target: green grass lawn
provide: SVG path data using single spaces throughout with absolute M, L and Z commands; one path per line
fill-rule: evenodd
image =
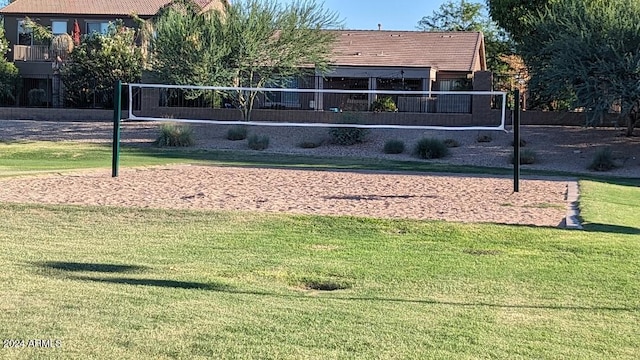
M 90 359 L 331 358 L 441 358 L 445 359 L 520 358 L 635 359 L 639 352 L 640 312 L 640 187 L 603 181 L 581 181 L 584 231 L 500 225 L 239 213 L 0 204 L 0 339 L 25 340 L 25 348 L 0 348 L 0 358 L 33 359 Z M 22 165 L 10 163 L 7 149 L 1 149 L 0 170 L 15 173 L 39 171 L 57 160 L 24 153 Z M 77 148 L 76 167 L 105 167 L 111 162 Z M 124 165 L 146 165 L 149 158 L 168 163 L 167 159 L 127 149 Z M 36 348 L 26 346 L 31 339 L 60 340 L 59 348 Z

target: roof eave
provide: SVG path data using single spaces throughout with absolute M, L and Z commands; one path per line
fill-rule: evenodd
M 470 65 L 470 71 L 474 72 L 474 64 L 479 61 L 480 64 L 480 71 L 487 71 L 486 56 L 484 40 L 484 36 L 482 32 L 478 32 L 478 38 L 476 44 L 475 50 L 472 63 Z

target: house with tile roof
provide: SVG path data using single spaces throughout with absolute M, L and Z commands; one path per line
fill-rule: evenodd
M 385 124 L 465 126 L 480 123 L 495 123 L 501 116 L 491 108 L 495 104 L 490 96 L 463 94 L 430 94 L 430 92 L 463 90 L 486 91 L 492 90 L 491 72 L 487 71 L 483 34 L 478 32 L 425 32 L 405 31 L 325 30 L 334 32 L 336 40 L 330 55 L 330 70 L 324 73 L 314 72 L 313 65 L 307 65 L 309 73 L 298 78 L 286 78 L 280 85 L 292 89 L 315 89 L 324 90 L 316 92 L 308 91 L 267 92 L 258 96 L 253 108 L 251 118 L 259 121 L 286 121 L 331 123 L 338 120 L 341 112 L 359 111 L 358 118 L 364 123 Z M 174 116 L 178 118 L 203 119 L 213 118 L 231 121 L 243 120 L 239 111 L 222 106 L 194 108 L 183 104 L 179 100 L 171 102 L 167 94 L 156 88 L 148 88 L 139 92 L 137 113 L 155 117 Z M 368 90 L 394 91 L 383 96 L 390 97 L 397 108 L 396 112 L 375 113 L 369 110 L 379 94 Z
M 486 60 L 483 34 L 479 32 L 438 32 L 359 30 L 335 30 L 336 42 L 331 57 L 332 71 L 316 79 L 316 87 L 322 89 L 379 90 L 446 91 L 455 90 L 473 90 L 473 79 L 479 74 L 486 78 Z M 372 102 L 372 98 L 352 99 L 346 110 L 366 110 Z M 419 104 L 402 103 L 399 110 L 429 112 L 427 103 Z M 344 108 L 344 104 L 324 104 L 321 98 L 319 108 Z M 477 81 L 475 89 L 491 90 L 491 85 L 483 84 L 479 89 Z M 400 105 L 403 100 L 395 96 L 394 101 Z M 404 101 L 415 101 L 414 97 Z
M 57 62 L 64 61 L 65 53 L 53 53 L 47 45 L 38 44 L 30 29 L 24 26 L 27 17 L 43 26 L 49 27 L 54 35 L 71 34 L 77 21 L 81 35 L 93 32 L 105 32 L 110 22 L 121 19 L 127 27 L 134 27 L 135 23 L 130 15 L 134 14 L 143 19 L 148 19 L 155 15 L 162 8 L 169 4 L 172 0 L 91 0 L 87 1 L 71 0 L 16 0 L 0 10 L 0 16 L 4 17 L 5 34 L 10 44 L 11 51 L 7 54 L 8 60 L 14 62 L 18 68 L 23 82 L 19 105 L 27 105 L 26 95 L 30 89 L 43 89 L 47 95 L 49 105 L 57 105 L 60 86 L 54 82 Z M 212 9 L 221 9 L 228 0 L 194 0 L 204 11 Z
M 335 67 L 360 71 L 364 75 L 374 75 L 378 78 L 399 78 L 404 74 L 406 78 L 430 78 L 435 81 L 434 75 L 439 79 L 467 77 L 478 71 L 487 71 L 483 33 L 475 32 L 434 32 L 400 31 L 336 30 L 337 41 L 332 54 L 332 62 Z

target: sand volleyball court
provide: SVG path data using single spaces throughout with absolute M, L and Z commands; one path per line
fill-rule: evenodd
M 513 180 L 509 177 L 448 174 L 417 174 L 370 172 L 295 170 L 289 169 L 226 167 L 186 165 L 165 166 L 125 169 L 120 170 L 119 177 L 113 179 L 109 170 L 74 172 L 35 176 L 0 179 L 0 202 L 84 205 L 177 209 L 259 211 L 277 213 L 326 215 L 347 215 L 384 218 L 481 222 L 530 225 L 555 227 L 561 224 L 567 212 L 566 192 L 570 180 L 522 180 L 519 194 L 513 192 Z

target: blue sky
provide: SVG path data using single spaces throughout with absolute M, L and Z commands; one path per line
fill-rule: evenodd
M 324 6 L 325 8 L 338 12 L 340 16 L 344 21 L 347 29 L 377 30 L 377 24 L 382 24 L 383 30 L 415 30 L 419 20 L 424 16 L 429 16 L 443 4 L 447 0 L 324 0 Z M 295 0 L 278 0 L 285 5 Z M 315 0 L 322 4 L 323 0 Z

